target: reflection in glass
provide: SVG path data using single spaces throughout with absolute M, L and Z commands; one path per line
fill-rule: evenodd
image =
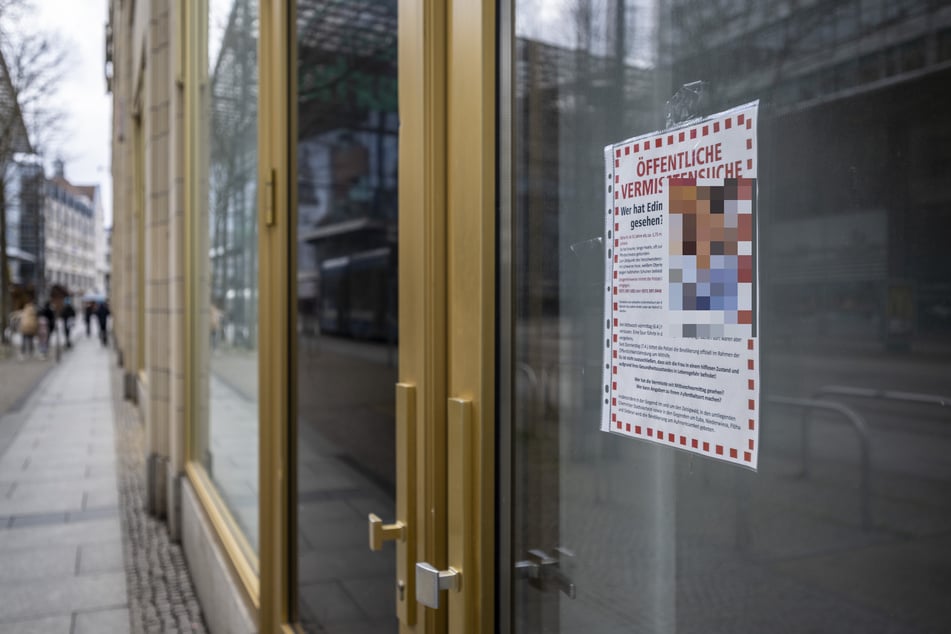
M 513 173 L 514 354 L 513 558 L 525 561 L 531 548 L 559 554 L 560 569 L 578 589 L 574 600 L 550 586 L 515 578 L 512 620 L 518 632 L 612 632 L 939 631 L 946 628 L 949 577 L 939 572 L 951 566 L 951 471 L 947 400 L 951 393 L 951 263 L 943 243 L 951 230 L 950 125 L 938 104 L 948 101 L 951 75 L 942 64 L 942 35 L 951 32 L 951 12 L 935 3 L 856 0 L 806 5 L 784 2 L 631 1 L 552 3 L 514 0 L 516 34 L 510 90 L 514 93 Z M 599 431 L 604 253 L 590 239 L 601 235 L 602 146 L 719 110 L 760 98 L 759 220 L 763 410 L 758 473 Z M 851 407 L 866 424 L 858 427 L 842 417 L 814 413 L 805 435 L 802 410 L 777 403 L 777 397 L 821 398 Z M 702 87 L 687 105 L 671 98 L 683 85 L 700 80 Z M 860 447 L 870 446 L 869 470 L 864 470 Z
M 197 455 L 253 551 L 258 549 L 258 290 L 257 207 L 257 3 L 250 0 L 229 0 L 209 3 L 208 92 L 204 96 L 203 148 L 207 163 L 207 207 L 199 231 L 201 244 L 198 261 L 205 263 L 200 278 L 201 306 L 200 347 L 202 375 L 201 408 Z
M 396 631 L 394 589 L 395 549 L 388 543 L 380 553 L 367 550 L 367 516 L 371 512 L 390 519 L 395 513 L 394 395 L 397 378 L 397 111 L 397 1 L 364 1 L 299 0 L 297 4 L 298 52 L 298 237 L 297 315 L 298 393 L 297 450 L 298 620 L 308 632 Z

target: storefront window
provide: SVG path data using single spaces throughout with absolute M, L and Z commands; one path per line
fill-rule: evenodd
M 220 0 L 209 4 L 207 91 L 203 96 L 203 124 L 200 128 L 203 161 L 207 161 L 204 175 L 205 214 L 198 229 L 199 295 L 200 324 L 197 334 L 201 375 L 196 459 L 203 465 L 239 529 L 249 549 L 258 551 L 258 362 L 258 332 L 257 73 L 258 6 L 253 0 Z
M 373 512 L 389 522 L 395 511 L 395 385 L 397 381 L 397 165 L 398 161 L 397 64 L 397 0 L 357 0 L 345 3 L 326 0 L 297 1 L 298 87 L 297 330 L 296 334 L 298 414 L 296 423 L 297 499 L 297 620 L 307 632 L 395 632 L 395 551 L 390 544 L 380 552 L 370 552 L 367 541 L 367 516 Z
M 938 631 L 946 628 L 951 516 L 948 400 L 951 395 L 951 259 L 944 244 L 951 229 L 951 150 L 946 142 L 951 126 L 940 105 L 948 101 L 951 73 L 938 61 L 951 14 L 936 2 L 763 3 L 777 10 L 731 14 L 704 11 L 711 3 L 692 0 L 662 3 L 633 0 L 564 3 L 512 0 L 515 22 L 511 68 L 502 69 L 512 109 L 512 156 L 502 156 L 502 174 L 513 182 L 511 216 L 502 215 L 503 231 L 511 231 L 514 302 L 509 340 L 514 363 L 501 371 L 512 379 L 512 559 L 502 566 L 513 587 L 511 610 L 503 615 L 517 632 L 618 632 Z M 736 454 L 689 450 L 693 417 L 709 415 L 724 384 L 715 367 L 692 374 L 676 348 L 717 347 L 730 338 L 702 328 L 657 338 L 648 322 L 621 332 L 619 362 L 631 366 L 630 380 L 651 383 L 691 415 L 664 406 L 662 443 L 630 430 L 601 431 L 604 408 L 618 390 L 604 381 L 607 313 L 605 294 L 620 286 L 605 271 L 626 227 L 605 228 L 605 187 L 620 168 L 605 160 L 604 147 L 653 132 L 672 145 L 694 120 L 758 100 L 758 118 L 746 146 L 758 164 L 752 202 L 756 363 L 745 364 L 759 433 Z M 711 193 L 709 252 L 692 251 L 697 262 L 722 258 L 724 222 Z M 635 355 L 633 346 L 660 341 L 674 349 L 671 363 L 684 363 L 673 386 L 657 356 Z M 673 246 L 667 231 L 701 232 L 664 210 L 656 235 Z M 687 257 L 672 250 L 656 263 L 632 259 L 671 274 L 668 257 Z M 661 285 L 704 286 L 677 273 Z M 647 429 L 654 415 L 643 408 L 631 426 Z M 741 465 L 745 452 L 758 452 L 756 470 Z M 726 185 L 719 202 L 745 200 Z M 716 125 L 745 125 L 745 118 L 725 116 Z M 627 296 L 628 307 L 647 301 Z

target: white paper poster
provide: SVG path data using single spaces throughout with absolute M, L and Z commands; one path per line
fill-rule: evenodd
M 757 469 L 760 374 L 758 322 L 757 227 L 757 125 L 758 101 L 681 126 L 631 139 L 605 147 L 607 219 L 605 231 L 606 256 L 606 328 L 602 430 L 668 446 Z

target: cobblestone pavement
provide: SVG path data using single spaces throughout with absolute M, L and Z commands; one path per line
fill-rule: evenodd
M 181 546 L 171 542 L 165 525 L 148 514 L 145 509 L 146 501 L 143 427 L 133 405 L 123 400 L 119 372 L 113 371 L 112 384 L 116 430 L 116 448 L 119 459 L 117 466 L 125 567 L 126 572 L 130 622 L 133 632 L 151 633 L 206 632 L 199 605 L 189 574 Z

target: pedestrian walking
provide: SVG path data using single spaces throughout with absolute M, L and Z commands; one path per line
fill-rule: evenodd
M 39 353 L 42 359 L 48 355 L 50 341 L 55 328 L 55 313 L 49 301 L 48 300 L 38 312 L 39 320 L 38 326 L 39 342 Z
M 84 308 L 84 318 L 87 338 L 91 338 L 91 324 L 93 315 L 95 310 L 95 306 L 93 302 L 86 302 Z
M 38 327 L 38 321 L 36 305 L 29 299 L 21 312 L 19 322 L 19 330 L 21 337 L 21 348 L 19 356 L 20 360 L 33 355 L 34 351 L 34 337 L 36 336 Z
M 75 319 L 76 313 L 74 307 L 73 309 L 71 298 L 67 296 L 65 300 L 65 304 L 61 312 L 61 318 L 63 322 L 66 348 L 71 349 L 70 333 Z
M 101 342 L 104 347 L 108 345 L 107 323 L 110 312 L 107 302 L 103 301 L 98 304 L 96 313 L 98 321 L 100 338 Z

